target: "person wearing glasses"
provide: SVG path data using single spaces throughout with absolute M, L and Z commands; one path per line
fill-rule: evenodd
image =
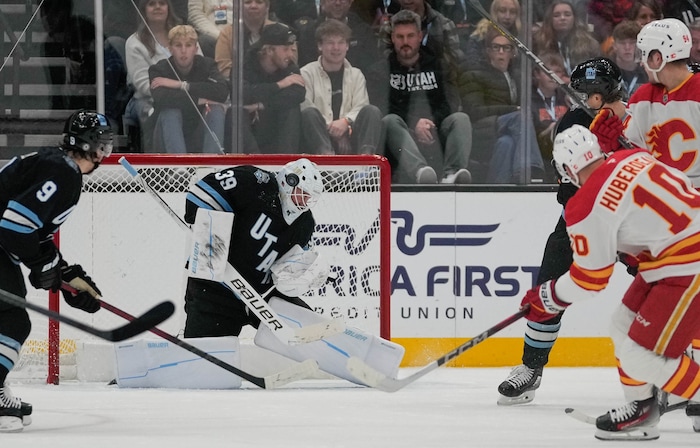
M 477 23 L 473 31 L 467 39 L 462 38 L 461 44 L 464 49 L 467 69 L 482 67 L 488 63 L 483 51 L 484 43 L 484 39 L 487 33 L 492 26 L 490 21 L 484 18 Z M 520 20 L 521 10 L 519 0 L 494 0 L 490 8 L 490 14 L 498 25 L 515 36 L 519 36 L 522 28 L 522 24 Z
M 474 124 L 475 132 L 480 134 L 477 140 L 482 143 L 474 148 L 472 158 L 484 165 L 479 171 L 486 173 L 486 179 L 479 179 L 488 183 L 518 183 L 524 180 L 520 177 L 527 174 L 524 166 L 521 162 L 521 151 L 530 149 L 530 177 L 528 181 L 532 179 L 544 179 L 544 165 L 537 143 L 531 116 L 528 116 L 528 125 L 533 127 L 530 131 L 531 141 L 525 142 L 521 137 L 520 103 L 521 99 L 519 71 L 514 69 L 513 62 L 517 55 L 515 45 L 492 26 L 484 39 L 484 47 L 487 63 L 482 67 L 469 70 L 461 77 L 460 88 L 463 109 L 471 117 L 480 117 Z

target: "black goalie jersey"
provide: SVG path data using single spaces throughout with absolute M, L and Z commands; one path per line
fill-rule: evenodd
M 16 259 L 25 260 L 36 258 L 39 253 L 39 243 L 51 238 L 75 207 L 79 199 L 82 186 L 82 174 L 77 164 L 59 147 L 42 149 L 37 152 L 14 158 L 0 170 L 0 206 L 2 210 L 2 217 L 0 221 L 0 246 Z
M 208 175 L 194 185 L 186 197 L 185 221 L 193 224 L 198 208 L 234 213 L 230 250 L 228 259 L 231 264 L 260 294 L 271 287 L 270 268 L 275 261 L 295 245 L 303 247 L 307 246 L 311 238 L 315 225 L 312 213 L 308 210 L 299 216 L 291 225 L 287 224 L 282 214 L 278 185 L 274 173 L 252 166 L 241 166 L 222 170 Z M 201 280 L 210 286 L 224 288 L 206 280 Z

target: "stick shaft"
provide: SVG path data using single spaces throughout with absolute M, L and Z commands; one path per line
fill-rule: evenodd
M 262 388 L 266 388 L 266 386 L 264 378 L 254 376 L 225 362 L 194 346 L 156 327 L 149 330 L 152 333 L 186 350 L 191 352 L 216 365 Z M 100 300 L 101 306 L 111 312 L 130 321 L 134 320 L 134 316 L 101 299 Z
M 23 308 L 37 312 L 57 321 L 98 337 L 110 341 L 115 342 L 127 339 L 148 330 L 149 326 L 154 326 L 163 321 L 172 315 L 174 311 L 174 305 L 170 302 L 163 302 L 150 310 L 138 318 L 135 317 L 133 321 L 126 325 L 112 330 L 102 330 L 76 320 L 44 307 L 32 303 L 21 297 L 4 290 L 0 290 L 0 301 L 18 307 Z
M 482 342 L 491 336 L 517 321 L 527 314 L 527 309 L 522 309 L 473 338 L 423 367 L 406 378 L 400 379 L 388 378 L 384 375 L 368 367 L 356 358 L 350 358 L 348 361 L 348 368 L 352 374 L 365 383 L 371 386 L 387 392 L 395 392 L 410 384 L 453 359 L 457 357 L 467 350 Z

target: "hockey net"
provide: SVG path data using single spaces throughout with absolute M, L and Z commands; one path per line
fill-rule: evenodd
M 62 254 L 68 262 L 81 264 L 102 290 L 104 300 L 133 315 L 139 315 L 159 302 L 170 300 L 176 304 L 176 314 L 158 327 L 171 334 L 181 336 L 185 320 L 183 296 L 186 279 L 185 263 L 189 249 L 189 236 L 118 162 L 120 154 L 108 158 L 93 174 L 84 178 L 83 192 L 79 204 L 60 230 L 59 240 Z M 324 178 L 324 194 L 313 210 L 317 228 L 311 244 L 328 261 L 339 280 L 307 295 L 305 299 L 318 313 L 333 318 L 343 318 L 347 324 L 389 338 L 389 318 L 379 310 L 388 310 L 390 291 L 390 169 L 386 159 L 376 156 L 305 156 L 317 164 Z M 113 361 L 113 353 L 94 349 L 108 344 L 72 328 L 32 314 L 33 329 L 10 378 L 58 383 L 59 379 L 91 379 L 91 374 L 81 375 L 81 371 L 98 370 Z M 275 172 L 286 163 L 299 157 L 278 155 L 238 155 L 210 156 L 189 154 L 185 155 L 125 155 L 128 160 L 176 213 L 183 217 L 186 194 L 192 184 L 210 172 L 237 165 L 253 165 Z M 56 296 L 48 301 L 53 309 L 101 329 L 108 329 L 123 325 L 125 320 L 103 309 L 92 315 L 73 309 Z M 31 290 L 27 299 L 46 306 L 46 292 Z

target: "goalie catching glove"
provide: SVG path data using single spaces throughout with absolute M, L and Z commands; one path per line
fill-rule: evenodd
M 88 276 L 80 265 L 76 264 L 70 266 L 64 261 L 61 266 L 61 272 L 63 281 L 71 286 L 73 290 L 64 287 L 61 291 L 66 303 L 75 308 L 77 308 L 89 313 L 96 313 L 101 307 L 98 299 L 101 295 L 101 292 L 91 278 Z
M 558 299 L 555 292 L 555 280 L 550 280 L 529 290 L 525 295 L 521 303 L 521 310 L 529 306 L 529 310 L 525 317 L 527 320 L 535 322 L 544 322 L 556 316 L 566 309 L 571 304 Z
M 322 287 L 328 279 L 330 268 L 326 262 L 314 250 L 305 250 L 298 245 L 296 245 L 286 253 L 270 267 L 273 281 L 277 290 L 286 296 L 297 297 L 302 295 L 311 289 L 316 289 Z

